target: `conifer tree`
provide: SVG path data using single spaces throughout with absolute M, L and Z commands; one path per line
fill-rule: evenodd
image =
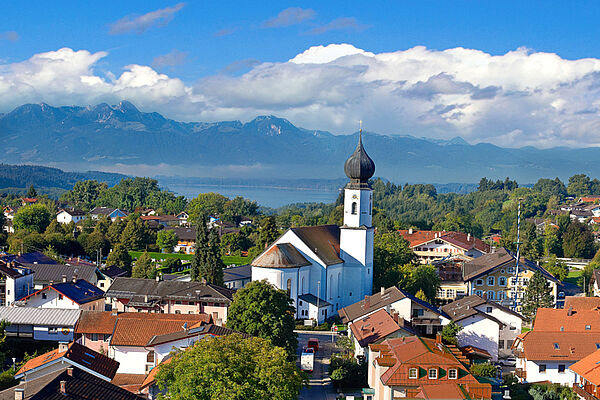
M 219 235 L 215 229 L 211 229 L 209 236 L 209 245 L 207 249 L 207 253 L 205 259 L 205 263 L 202 269 L 202 277 L 209 283 L 221 286 L 223 285 L 223 271 L 224 265 L 220 255 L 220 239 Z
M 209 242 L 207 224 L 204 214 L 201 218 L 200 223 L 196 227 L 196 236 L 195 253 L 192 260 L 190 273 L 192 281 L 199 281 L 202 277 L 202 271 L 206 262 L 206 256 L 208 252 Z
M 27 195 L 28 198 L 36 198 L 37 196 L 37 192 L 33 184 L 31 184 L 28 190 Z
M 538 271 L 536 271 L 530 280 L 523 297 L 522 308 L 523 314 L 532 320 L 535 316 L 538 308 L 550 308 L 554 306 L 554 298 L 552 294 L 552 290 L 548 282 L 542 273 Z

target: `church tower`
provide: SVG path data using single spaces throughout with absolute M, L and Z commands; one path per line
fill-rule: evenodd
M 362 142 L 362 128 L 359 133 L 359 140 L 355 151 L 346 161 L 344 167 L 345 173 L 350 180 L 344 190 L 344 224 L 340 229 L 340 249 L 341 257 L 344 261 L 344 290 L 345 304 L 350 304 L 363 299 L 365 295 L 372 295 L 373 273 L 373 241 L 374 231 L 372 225 L 372 190 L 368 181 L 375 173 L 375 164 L 365 151 Z

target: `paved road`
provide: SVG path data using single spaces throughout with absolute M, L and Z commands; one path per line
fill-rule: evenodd
M 323 332 L 313 332 L 297 331 L 298 334 L 299 346 L 297 354 L 298 356 L 298 365 L 300 365 L 300 356 L 302 348 L 307 344 L 308 339 L 314 337 L 319 340 L 319 350 L 316 354 L 314 368 L 309 381 L 309 386 L 303 389 L 299 398 L 301 400 L 335 400 L 336 394 L 329 378 L 328 371 L 329 363 L 332 352 L 337 352 L 337 349 L 332 341 L 332 337 L 331 333 Z M 337 338 L 334 335 L 334 340 Z

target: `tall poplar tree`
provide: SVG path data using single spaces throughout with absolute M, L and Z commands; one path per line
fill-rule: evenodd
M 206 261 L 201 271 L 203 278 L 209 283 L 221 286 L 223 285 L 223 271 L 224 265 L 220 255 L 220 239 L 219 235 L 215 229 L 212 229 L 209 234 L 209 244 L 205 258 Z
M 190 273 L 192 281 L 199 281 L 202 277 L 202 271 L 207 262 L 206 258 L 209 246 L 209 241 L 206 217 L 202 215 L 200 222 L 196 227 L 196 236 L 195 253 L 192 260 Z

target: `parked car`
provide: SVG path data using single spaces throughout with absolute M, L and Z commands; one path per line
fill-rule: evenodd
M 315 353 L 318 352 L 319 346 L 319 340 L 316 338 L 309 338 L 308 341 L 307 347 L 313 349 Z

